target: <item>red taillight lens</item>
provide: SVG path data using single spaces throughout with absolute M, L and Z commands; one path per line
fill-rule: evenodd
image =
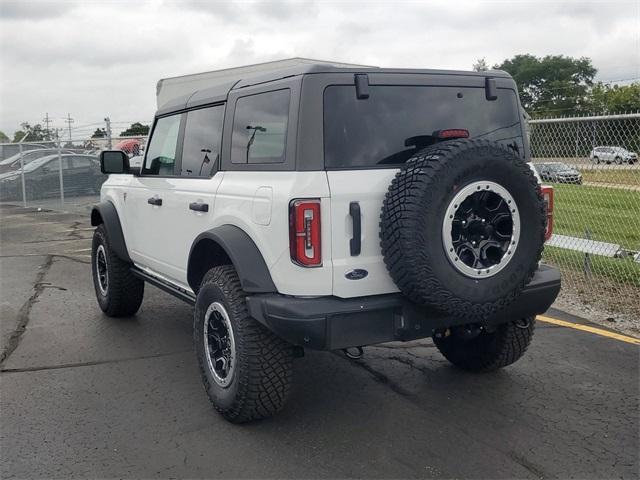
M 545 204 L 546 207 L 547 223 L 545 234 L 545 241 L 549 240 L 553 232 L 553 219 L 554 197 L 554 191 L 552 186 L 542 186 L 541 189 Z
M 439 139 L 448 139 L 465 138 L 469 138 L 469 131 L 465 129 L 445 129 L 434 132 L 433 136 Z
M 321 212 L 319 199 L 297 199 L 290 202 L 290 252 L 292 261 L 295 263 L 305 267 L 314 267 L 322 265 L 321 248 Z

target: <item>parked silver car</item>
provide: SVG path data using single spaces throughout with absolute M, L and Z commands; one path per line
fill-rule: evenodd
M 631 152 L 621 147 L 609 146 L 600 146 L 593 149 L 590 154 L 590 158 L 592 162 L 597 164 L 601 163 L 605 163 L 609 164 L 613 162 L 620 165 L 624 163 L 633 164 L 637 162 L 638 158 L 636 152 Z

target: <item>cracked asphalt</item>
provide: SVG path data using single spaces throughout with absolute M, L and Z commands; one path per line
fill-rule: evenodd
M 538 321 L 534 342 L 524 359 L 496 374 L 472 375 L 451 367 L 428 340 L 368 347 L 361 361 L 352 361 L 337 353 L 309 352 L 295 363 L 295 386 L 288 406 L 276 418 L 243 426 L 229 425 L 213 411 L 202 388 L 192 348 L 191 307 L 148 285 L 141 311 L 135 318 L 115 320 L 104 317 L 95 303 L 89 264 L 91 230 L 87 217 L 2 206 L 0 210 L 0 332 L 2 359 L 0 377 L 0 478 L 99 478 L 245 477 L 334 478 L 339 477 L 416 478 L 639 478 L 639 346 Z M 575 322 L 584 321 L 553 310 L 547 315 Z

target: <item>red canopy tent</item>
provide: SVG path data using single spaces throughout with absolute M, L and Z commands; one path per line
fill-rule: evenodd
M 123 151 L 128 154 L 133 155 L 138 155 L 140 148 L 140 141 L 137 139 L 126 139 L 128 140 L 123 140 L 119 142 L 119 143 L 115 145 L 115 149 Z

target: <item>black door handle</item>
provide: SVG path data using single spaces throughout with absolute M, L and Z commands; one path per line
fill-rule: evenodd
M 206 203 L 196 202 L 191 202 L 189 205 L 189 209 L 194 211 L 203 212 L 208 212 L 210 206 Z
M 147 200 L 148 204 L 150 204 L 156 206 L 162 206 L 162 199 L 158 197 L 152 197 Z
M 358 256 L 361 252 L 361 213 L 360 206 L 358 202 L 351 202 L 349 206 L 349 213 L 352 218 L 353 228 L 353 236 L 350 242 L 350 252 L 351 256 Z

